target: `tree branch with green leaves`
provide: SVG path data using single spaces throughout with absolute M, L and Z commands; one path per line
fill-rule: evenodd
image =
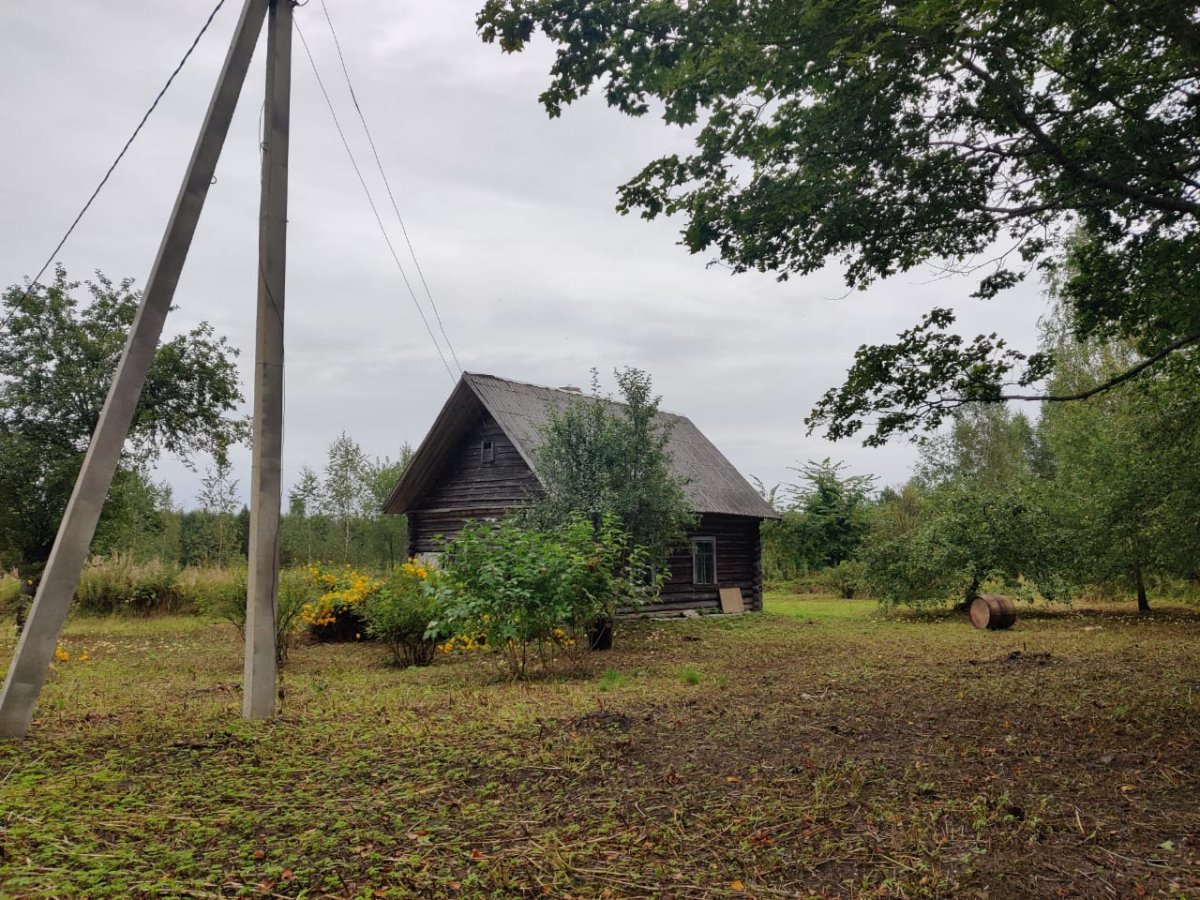
M 1018 250 L 978 280 L 973 295 L 993 299 L 1035 273 L 1061 271 L 1071 234 L 1088 235 L 1059 286 L 1079 338 L 1128 339 L 1148 361 L 1185 349 L 1200 330 L 1200 37 L 1200 6 L 1195 2 L 1080 0 L 1074 3 L 956 0 L 752 0 L 706 3 L 633 0 L 488 0 L 476 17 L 482 38 L 509 53 L 522 51 L 539 32 L 557 48 L 541 101 L 551 117 L 596 88 L 610 106 L 630 116 L 656 115 L 694 134 L 694 150 L 652 160 L 618 190 L 618 210 L 651 219 L 668 214 L 683 218 L 682 242 L 691 252 L 712 254 L 734 272 L 770 271 L 782 280 L 840 262 L 849 288 L 857 288 L 928 263 L 964 264 L 1004 241 Z M 1010 381 L 1026 388 L 1048 373 L 1044 357 L 1023 357 L 992 335 L 968 340 L 930 329 L 946 319 L 940 309 L 901 337 L 895 351 L 863 347 L 837 402 L 817 409 L 832 438 L 861 429 L 860 408 L 877 405 L 885 427 L 875 438 L 935 426 L 947 406 L 997 398 Z

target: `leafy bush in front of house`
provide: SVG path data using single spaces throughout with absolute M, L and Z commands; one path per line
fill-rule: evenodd
M 494 524 L 469 523 L 446 549 L 438 592 L 438 628 L 448 635 L 471 635 L 502 657 L 511 678 L 523 678 L 532 659 L 546 665 L 557 653 L 568 652 L 577 660 L 587 645 L 586 632 L 596 621 L 609 618 L 619 606 L 635 604 L 644 588 L 639 588 L 633 574 L 641 575 L 644 583 L 645 555 L 639 548 L 628 550 L 626 537 L 615 516 L 605 516 L 596 523 L 576 514 L 552 531 L 529 527 L 510 519 Z
M 437 617 L 436 573 L 427 566 L 414 560 L 396 569 L 386 580 L 380 589 L 362 604 L 361 613 L 370 636 L 386 644 L 391 652 L 396 665 L 403 667 L 429 665 L 433 660 L 437 645 L 438 630 L 429 628 Z

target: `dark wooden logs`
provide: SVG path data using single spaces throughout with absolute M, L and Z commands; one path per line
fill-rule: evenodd
M 1003 630 L 1012 627 L 1016 620 L 1016 610 L 1015 605 L 1009 596 L 994 594 L 985 594 L 976 597 L 972 602 L 969 608 L 969 614 L 972 624 L 977 628 L 985 628 L 991 630 Z

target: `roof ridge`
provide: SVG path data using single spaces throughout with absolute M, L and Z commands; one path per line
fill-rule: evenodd
M 508 378 L 486 373 L 463 371 L 463 378 L 487 378 L 503 383 L 535 388 L 570 397 L 597 400 L 619 406 L 626 406 L 627 404 L 611 397 L 599 396 L 590 393 L 586 393 L 581 389 L 577 392 L 535 383 Z M 690 421 L 688 417 L 681 414 L 659 408 L 656 414 L 675 419 Z

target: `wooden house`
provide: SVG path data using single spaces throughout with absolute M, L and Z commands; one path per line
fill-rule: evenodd
M 543 490 L 537 474 L 537 449 L 552 411 L 581 398 L 577 389 L 555 389 L 506 380 L 488 375 L 468 373 L 463 375 L 387 501 L 386 512 L 408 515 L 408 556 L 438 552 L 442 540 L 453 538 L 467 521 L 495 519 L 537 497 Z M 699 518 L 687 544 L 670 557 L 670 575 L 657 602 L 641 608 L 646 612 L 657 613 L 719 607 L 719 588 L 740 588 L 746 609 L 762 609 L 760 523 L 778 515 L 709 440 L 685 417 L 659 412 L 659 419 L 672 427 L 668 446 L 674 475 L 685 478 L 684 493 Z

